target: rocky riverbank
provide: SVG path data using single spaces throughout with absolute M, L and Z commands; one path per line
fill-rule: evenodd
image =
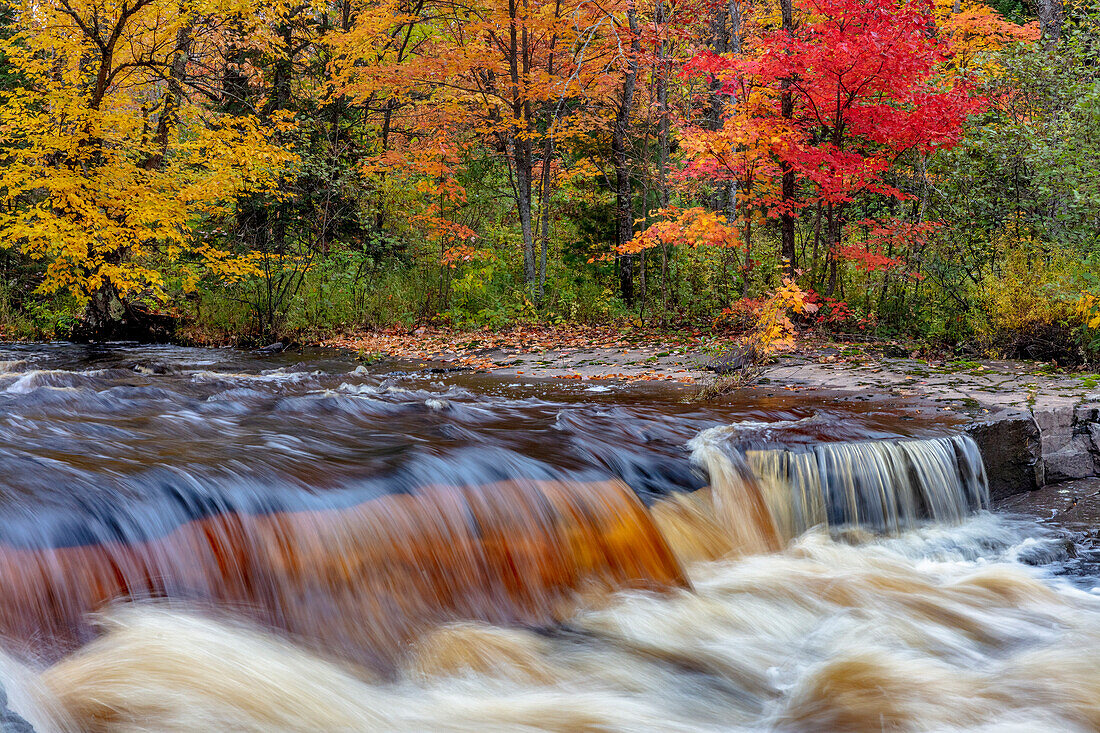
M 781 357 L 765 370 L 758 384 L 766 390 L 829 393 L 850 400 L 894 399 L 911 404 L 916 412 L 931 412 L 943 417 L 957 417 L 982 448 L 995 500 L 1057 482 L 1100 476 L 1100 375 L 1060 370 L 1048 364 L 1014 361 L 947 359 L 919 359 L 893 348 L 866 344 L 806 345 L 799 352 Z M 685 389 L 697 389 L 711 378 L 702 366 L 729 345 L 727 339 L 702 333 L 564 326 L 516 328 L 500 332 L 462 332 L 423 329 L 362 334 L 334 340 L 325 345 L 355 349 L 365 361 L 394 358 L 429 368 L 488 372 L 503 377 L 629 382 L 648 381 L 679 383 Z
M 461 331 L 423 328 L 360 333 L 326 340 L 320 345 L 355 350 L 363 361 L 391 359 L 447 370 L 467 370 L 537 379 L 550 379 L 633 382 L 656 381 L 693 384 L 706 375 L 701 366 L 708 352 L 720 350 L 728 341 L 720 337 L 699 332 L 669 331 L 629 327 L 621 329 L 607 326 L 522 326 L 503 330 Z
M 785 357 L 766 371 L 762 383 L 830 391 L 849 399 L 869 399 L 871 395 L 890 396 L 923 404 L 925 409 L 958 415 L 983 451 L 994 500 L 1054 483 L 1100 476 L 1100 384 L 1096 375 L 1059 370 L 1044 364 L 1010 361 L 932 361 L 868 354 L 856 346 Z

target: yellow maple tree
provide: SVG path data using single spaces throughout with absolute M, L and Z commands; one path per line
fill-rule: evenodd
M 2 48 L 22 81 L 4 94 L 0 108 L 0 242 L 47 264 L 39 292 L 67 291 L 87 303 L 85 319 L 95 330 L 109 326 L 129 300 L 142 297 L 156 304 L 164 299 L 166 277 L 178 278 L 186 288 L 205 274 L 232 281 L 256 272 L 252 254 L 235 255 L 206 243 L 192 231 L 203 216 L 231 210 L 236 195 L 273 188 L 281 171 L 295 160 L 292 153 L 277 146 L 252 115 L 225 113 L 224 90 L 210 87 L 208 75 L 199 83 L 200 71 L 227 65 L 225 47 L 242 39 L 227 37 L 219 20 L 226 7 L 166 0 L 27 0 L 18 7 L 18 33 Z

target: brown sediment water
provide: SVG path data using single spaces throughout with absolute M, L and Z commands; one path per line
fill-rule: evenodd
M 244 359 L 218 371 L 209 352 L 121 350 L 75 366 L 54 352 L 17 352 L 32 362 L 0 376 L 0 485 L 0 626 L 7 643 L 0 674 L 11 707 L 42 731 L 756 731 L 1095 730 L 1100 724 L 1100 609 L 1089 576 L 1063 580 L 1065 538 L 1033 521 L 989 513 L 983 464 L 972 441 L 933 424 L 909 430 L 881 415 L 752 400 L 722 408 L 682 408 L 657 394 L 622 393 L 605 398 L 536 386 L 517 396 L 495 383 L 460 387 L 409 376 L 381 376 L 327 362 L 264 371 Z
M 417 638 L 395 680 L 382 681 L 361 668 L 321 656 L 255 626 L 173 607 L 138 605 L 116 609 L 106 618 L 102 636 L 44 671 L 24 670 L 41 720 L 71 720 L 75 730 L 120 731 L 502 730 L 793 730 L 804 731 L 931 730 L 1093 730 L 1100 720 L 1097 704 L 1097 605 L 1093 599 L 1053 588 L 1020 568 L 980 567 L 942 558 L 917 564 L 906 554 L 941 539 L 936 531 L 917 530 L 892 540 L 852 546 L 817 532 L 801 537 L 781 552 L 692 565 L 693 587 L 663 595 L 624 591 L 566 616 L 558 633 L 465 621 L 444 625 Z M 1003 528 L 978 519 L 958 529 L 953 540 L 963 546 L 1001 540 Z
M 120 600 L 169 599 L 238 610 L 254 619 L 386 671 L 415 634 L 451 618 L 471 618 L 489 622 L 534 625 L 553 623 L 581 589 L 634 587 L 665 588 L 685 585 L 684 573 L 639 500 L 624 483 L 613 481 L 583 483 L 525 481 L 470 487 L 425 486 L 415 494 L 386 495 L 349 508 L 254 515 L 222 514 L 188 522 L 157 539 L 131 543 L 118 542 L 57 548 L 0 548 L 0 580 L 7 591 L 0 603 L 0 625 L 5 635 L 27 641 L 56 640 L 62 650 L 91 634 L 92 613 Z

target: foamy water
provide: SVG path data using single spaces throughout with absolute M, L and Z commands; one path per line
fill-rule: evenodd
M 984 513 L 957 527 L 928 527 L 894 537 L 840 542 L 812 531 L 779 552 L 688 565 L 692 589 L 668 593 L 622 592 L 593 600 L 553 627 L 537 631 L 467 622 L 441 626 L 414 642 L 396 680 L 382 682 L 362 668 L 320 657 L 270 631 L 165 605 L 147 604 L 116 608 L 104 616 L 104 636 L 48 669 L 7 667 L 6 678 L 15 705 L 43 731 L 319 731 L 648 731 L 1095 730 L 1100 724 L 1100 605 L 1094 597 L 1009 560 L 1033 527 Z
M 260 364 L 203 351 L 108 352 L 70 363 L 61 351 L 21 349 L 0 379 L 0 626 L 6 639 L 0 678 L 10 706 L 41 732 L 295 731 L 1087 731 L 1100 729 L 1100 600 L 1058 575 L 1066 539 L 1033 522 L 989 512 L 984 472 L 974 444 L 937 426 L 893 424 L 889 412 L 849 412 L 830 404 L 777 404 L 765 395 L 717 408 L 688 408 L 665 396 L 601 395 L 374 372 L 344 363 Z

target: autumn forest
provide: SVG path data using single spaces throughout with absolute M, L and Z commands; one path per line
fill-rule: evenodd
M 499 328 L 519 323 L 624 324 L 746 332 L 779 305 L 803 328 L 845 337 L 906 338 L 993 355 L 1083 361 L 1100 354 L 1100 8 L 1049 0 L 543 0 L 10 0 L 0 6 L 0 331 L 5 338 L 151 338 L 243 344 L 386 327 Z

